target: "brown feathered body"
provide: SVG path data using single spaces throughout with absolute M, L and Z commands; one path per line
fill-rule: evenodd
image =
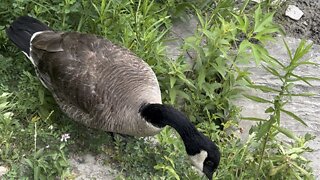
M 157 133 L 161 130 L 153 126 L 144 120 L 138 112 L 142 104 L 149 103 L 161 103 L 161 96 L 158 81 L 152 69 L 141 59 L 128 50 L 113 44 L 109 41 L 98 36 L 73 32 L 61 32 L 45 31 L 35 34 L 31 40 L 30 51 L 30 59 L 32 60 L 38 75 L 42 82 L 52 93 L 56 101 L 60 107 L 69 117 L 85 125 L 94 128 L 98 128 L 107 131 L 136 136 L 149 136 Z

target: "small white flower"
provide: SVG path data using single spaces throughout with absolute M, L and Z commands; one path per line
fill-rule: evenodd
M 48 149 L 50 146 L 48 145 L 44 148 Z
M 50 125 L 49 128 L 51 131 L 53 129 L 53 125 Z
M 64 133 L 61 137 L 60 141 L 63 142 L 67 142 L 67 141 L 70 137 L 70 136 L 67 132 L 65 135 Z

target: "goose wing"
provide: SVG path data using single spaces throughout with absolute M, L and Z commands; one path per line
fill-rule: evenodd
M 138 131 L 136 126 L 143 126 L 144 122 L 132 114 L 137 113 L 141 104 L 150 102 L 155 103 L 161 103 L 161 97 L 158 82 L 151 68 L 144 62 L 128 50 L 115 45 L 109 41 L 98 36 L 73 32 L 61 32 L 45 31 L 36 35 L 31 42 L 31 57 L 39 77 L 43 83 L 53 94 L 60 107 L 72 118 L 92 127 L 104 128 L 106 130 L 121 133 L 125 130 L 127 134 L 135 135 L 133 131 Z M 132 124 L 128 124 L 131 118 Z M 125 126 L 131 126 L 129 130 Z

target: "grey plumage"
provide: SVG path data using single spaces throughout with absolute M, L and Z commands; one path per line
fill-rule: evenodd
M 157 79 L 151 68 L 142 60 L 126 49 L 120 47 L 98 36 L 73 32 L 59 33 L 51 31 L 45 31 L 35 36 L 31 42 L 31 58 L 34 62 L 37 73 L 44 84 L 52 93 L 60 107 L 69 117 L 90 127 L 102 129 L 107 131 L 137 136 L 147 136 L 156 134 L 160 130 L 149 125 L 138 113 L 140 106 L 145 103 L 161 103 L 161 96 Z

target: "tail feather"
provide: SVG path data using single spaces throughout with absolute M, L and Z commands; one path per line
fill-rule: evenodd
M 27 55 L 30 56 L 30 42 L 33 34 L 37 32 L 42 31 L 50 30 L 50 28 L 49 27 L 38 20 L 28 16 L 21 16 L 11 24 L 9 28 L 6 29 L 6 32 L 10 40 L 20 49 Z

